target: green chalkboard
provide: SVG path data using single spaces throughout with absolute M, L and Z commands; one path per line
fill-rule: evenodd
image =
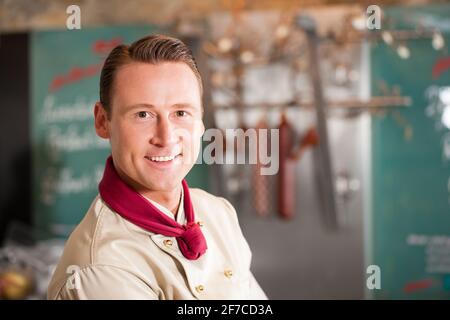
M 32 129 L 33 213 L 35 225 L 39 231 L 49 235 L 66 237 L 82 218 L 97 193 L 97 185 L 102 175 L 105 161 L 110 152 L 109 142 L 96 137 L 93 124 L 93 106 L 99 98 L 99 77 L 102 64 L 109 51 L 119 43 L 130 43 L 144 36 L 158 31 L 155 27 L 143 25 L 141 26 L 111 27 L 75 30 L 36 32 L 31 37 Z M 187 179 L 192 186 L 204 187 L 207 180 L 205 168 L 195 167 Z
M 373 95 L 383 95 L 380 84 L 384 82 L 389 86 L 399 86 L 403 95 L 410 96 L 413 101 L 412 106 L 388 113 L 383 117 L 373 117 L 372 128 L 372 170 L 371 263 L 379 266 L 381 270 L 381 289 L 371 291 L 372 297 L 382 299 L 450 298 L 450 153 L 450 129 L 444 124 L 446 111 L 450 117 L 450 69 L 445 67 L 445 61 L 450 61 L 445 50 L 438 51 L 432 48 L 431 38 L 410 40 L 406 43 L 410 51 L 410 58 L 401 60 L 394 47 L 380 43 L 373 46 L 371 52 L 372 90 Z M 450 6 L 422 8 L 393 8 L 385 11 L 388 17 L 397 23 L 397 27 L 411 29 L 420 21 L 429 27 L 440 27 L 444 33 L 447 49 L 450 43 L 449 31 L 450 19 Z

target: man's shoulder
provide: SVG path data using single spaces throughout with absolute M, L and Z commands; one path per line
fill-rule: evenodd
M 105 247 L 109 247 L 116 239 L 128 239 L 140 236 L 147 236 L 147 232 L 123 218 L 118 214 L 109 208 L 99 195 L 97 195 L 81 222 L 77 226 L 69 237 L 66 243 L 62 260 L 69 264 L 75 264 L 81 266 L 107 263 L 111 263 L 110 255 L 103 255 L 102 252 Z
M 198 188 L 191 188 L 190 186 L 189 190 L 191 197 L 194 197 L 207 198 L 207 199 L 211 198 L 213 199 L 218 197 L 202 189 Z
M 139 250 L 138 245 L 143 242 L 148 238 L 146 231 L 126 220 L 109 208 L 99 195 L 94 200 L 82 220 L 73 231 L 67 240 L 65 246 L 63 253 L 56 268 L 49 286 L 53 292 L 60 289 L 70 275 L 69 271 L 74 267 L 78 270 L 91 270 L 105 267 L 127 270 L 133 270 L 129 263 L 131 260 L 129 256 L 133 256 Z M 137 247 L 133 251 L 133 246 Z
M 191 199 L 193 204 L 196 209 L 196 215 L 198 215 L 204 219 L 211 219 L 216 220 L 221 223 L 225 223 L 227 221 L 232 224 L 239 228 L 238 216 L 234 207 L 228 200 L 223 197 L 217 196 L 210 193 L 202 189 L 196 188 L 190 188 Z M 204 214 L 209 215 L 205 218 Z
M 194 205 L 209 206 L 213 206 L 217 208 L 220 208 L 227 211 L 232 215 L 236 215 L 236 212 L 232 204 L 228 200 L 223 197 L 217 196 L 199 188 L 190 188 L 191 199 Z
M 230 205 L 229 201 L 222 197 L 218 196 L 217 196 L 202 189 L 198 188 L 189 188 L 191 198 L 193 202 L 200 201 L 213 203 L 215 204 L 227 206 Z

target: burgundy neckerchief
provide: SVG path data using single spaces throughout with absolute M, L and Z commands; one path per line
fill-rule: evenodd
M 162 212 L 120 178 L 114 166 L 112 156 L 107 159 L 103 177 L 99 184 L 99 189 L 100 195 L 103 200 L 110 208 L 129 221 L 138 226 L 148 231 L 170 237 L 176 237 L 180 250 L 185 257 L 190 260 L 195 260 L 205 253 L 207 249 L 206 240 L 199 226 L 195 221 L 195 217 L 187 182 L 183 179 L 182 184 L 184 195 L 184 211 L 187 221 L 187 225 L 182 225 Z

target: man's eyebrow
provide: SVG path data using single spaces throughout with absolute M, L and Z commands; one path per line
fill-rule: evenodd
M 127 106 L 125 106 L 125 110 L 127 111 L 140 108 L 154 108 L 154 106 L 150 104 L 142 103 L 138 103 L 140 104 L 135 104 Z
M 180 108 L 195 109 L 199 109 L 197 108 L 193 105 L 189 103 L 178 103 L 173 105 L 170 107 L 175 108 Z
M 155 106 L 151 104 L 143 103 L 137 103 L 139 104 L 128 105 L 130 106 L 125 106 L 124 111 L 127 112 L 135 109 L 144 108 L 152 109 L 156 107 Z M 189 103 L 177 103 L 175 104 L 170 106 L 170 108 L 176 109 L 180 109 L 181 108 L 194 110 L 201 109 L 201 108 L 202 107 L 198 108 L 193 105 Z

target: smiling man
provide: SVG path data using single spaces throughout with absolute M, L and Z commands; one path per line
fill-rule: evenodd
M 250 270 L 251 252 L 239 226 L 236 213 L 230 202 L 199 189 L 190 189 L 184 179 L 193 166 L 200 150 L 201 138 L 204 131 L 201 78 L 190 49 L 178 39 L 156 35 L 138 40 L 130 46 L 120 45 L 113 49 L 105 61 L 100 77 L 100 100 L 95 106 L 95 129 L 99 136 L 110 141 L 111 155 L 106 161 L 104 174 L 99 186 L 99 194 L 94 200 L 84 218 L 71 235 L 48 288 L 48 299 L 267 299 Z

